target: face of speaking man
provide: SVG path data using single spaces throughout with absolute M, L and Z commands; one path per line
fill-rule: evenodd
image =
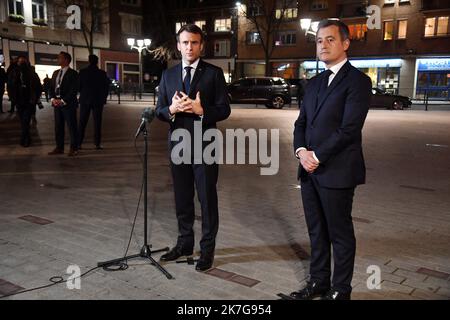
M 184 30 L 179 36 L 179 40 L 177 44 L 177 47 L 180 52 L 182 56 L 183 61 L 188 65 L 194 63 L 200 56 L 203 49 L 203 43 L 201 39 L 201 35 L 199 34 L 191 33 Z
M 336 64 L 340 62 L 347 57 L 346 50 L 348 50 L 350 43 L 349 39 L 343 40 L 340 35 L 338 26 L 331 25 L 327 27 L 319 29 L 317 33 L 316 40 L 316 45 L 317 55 L 321 61 L 325 63 L 327 68 L 329 68 Z

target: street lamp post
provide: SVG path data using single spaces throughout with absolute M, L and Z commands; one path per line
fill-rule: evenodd
M 140 98 L 142 98 L 143 79 L 142 70 L 142 53 L 144 49 L 148 51 L 149 53 L 149 48 L 151 44 L 151 39 L 140 39 L 128 38 L 127 40 L 127 44 L 129 45 L 131 50 L 135 49 L 138 51 L 139 55 L 139 86 Z
M 315 21 L 314 23 L 311 19 L 307 18 L 303 18 L 305 19 L 300 19 L 300 23 L 301 29 L 305 31 L 305 36 L 309 35 L 307 34 L 312 34 L 315 38 L 316 36 L 319 22 Z M 319 60 L 316 51 L 316 76 L 319 72 Z

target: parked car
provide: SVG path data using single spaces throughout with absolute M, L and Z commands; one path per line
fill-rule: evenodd
M 273 77 L 245 77 L 247 78 L 242 78 L 228 85 L 228 93 L 232 103 L 262 103 L 266 105 L 266 107 L 279 109 L 283 108 L 285 104 L 291 104 L 290 86 L 283 78 Z
M 395 110 L 402 110 L 405 108 L 410 108 L 412 103 L 411 99 L 409 97 L 398 95 L 392 94 L 378 88 L 372 88 L 372 92 L 371 107 L 374 108 L 385 108 Z

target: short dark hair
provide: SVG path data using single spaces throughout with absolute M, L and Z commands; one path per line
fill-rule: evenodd
M 189 33 L 198 34 L 200 34 L 201 37 L 201 41 L 203 44 L 205 36 L 201 28 L 194 24 L 186 24 L 181 27 L 177 33 L 176 38 L 177 38 L 177 42 L 179 42 L 179 37 L 181 33 L 185 31 Z
M 325 19 L 320 21 L 318 26 L 317 33 L 321 28 L 325 28 L 331 26 L 337 26 L 339 29 L 340 36 L 342 41 L 349 39 L 349 34 L 350 34 L 348 26 L 343 22 L 339 20 L 327 19 Z
M 68 62 L 70 64 L 72 60 L 72 59 L 71 55 L 68 52 L 62 51 L 59 53 L 64 56 L 64 57 Z
M 90 54 L 92 55 L 89 55 L 88 60 L 91 65 L 97 65 L 99 60 L 98 56 L 94 54 Z

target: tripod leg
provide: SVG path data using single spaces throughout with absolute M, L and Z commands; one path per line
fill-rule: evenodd
M 151 262 L 151 264 L 155 266 L 157 268 L 169 279 L 174 279 L 172 275 L 168 272 L 157 262 L 149 255 L 147 255 L 147 257 Z

